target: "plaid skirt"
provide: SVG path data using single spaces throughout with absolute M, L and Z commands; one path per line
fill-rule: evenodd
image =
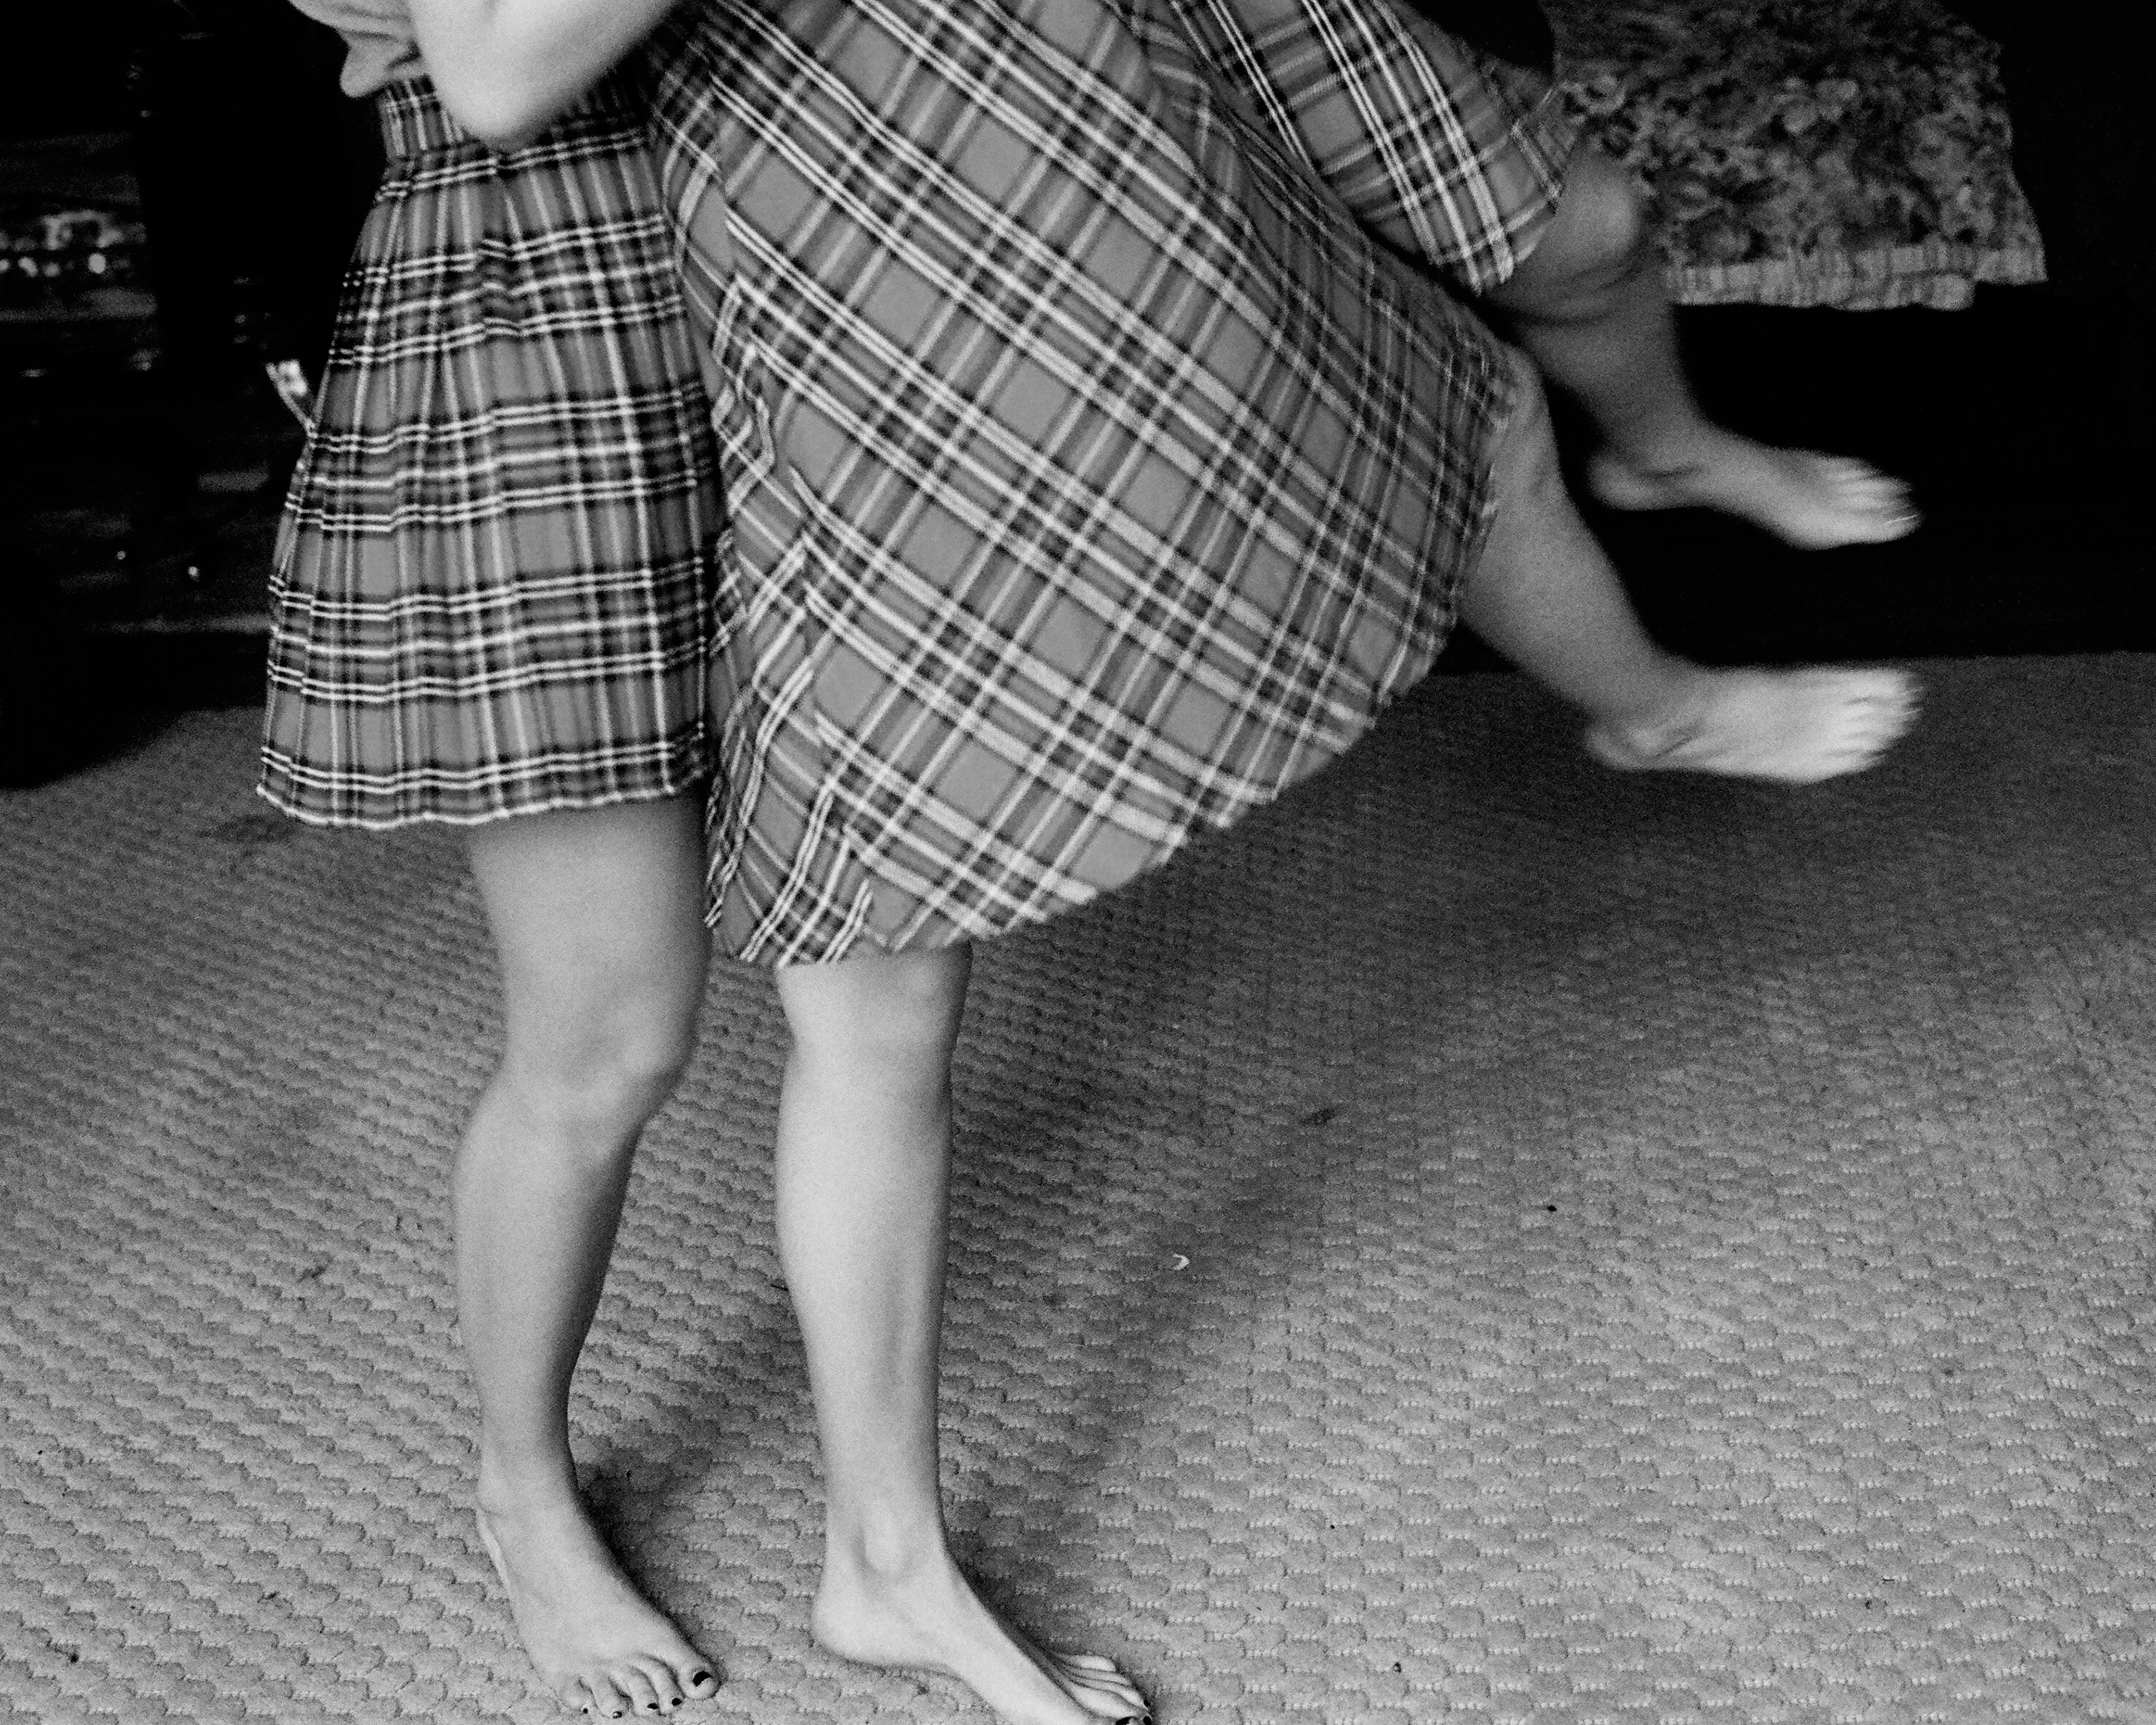
M 1556 202 L 1569 136 L 1537 80 L 1501 72 L 1377 0 L 708 0 L 675 14 L 654 43 L 660 169 L 716 428 L 728 526 L 718 553 L 709 911 L 726 949 L 768 963 L 945 943 L 1020 927 L 1119 885 L 1336 757 L 1430 668 L 1491 515 L 1491 458 L 1515 394 L 1511 357 L 1393 247 L 1479 287 L 1502 279 Z
M 1401 255 L 1469 293 L 1483 294 L 1507 280 L 1555 212 L 1563 192 L 1564 168 L 1583 132 L 1548 75 L 1488 55 L 1430 22 L 1446 11 L 1446 0 L 1420 0 L 1421 12 L 1381 0 L 1168 0 L 1238 100 L 1346 205 L 1359 223 Z
M 605 89 L 530 147 L 496 153 L 460 131 L 424 83 L 394 86 L 377 98 L 390 161 L 351 269 L 312 429 L 293 480 L 273 579 L 270 681 L 260 788 L 271 802 L 304 820 L 376 828 L 421 819 L 460 822 L 670 794 L 701 785 L 711 772 L 704 675 L 712 635 L 710 557 L 716 534 L 715 455 L 641 111 Z

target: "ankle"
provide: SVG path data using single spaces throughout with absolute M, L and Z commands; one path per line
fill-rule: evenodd
M 1625 698 L 1590 711 L 1589 717 L 1634 735 L 1648 735 L 1684 726 L 1692 717 L 1714 673 L 1672 655 L 1661 655 L 1652 672 L 1627 690 Z
M 478 1511 L 491 1518 L 511 1517 L 560 1506 L 580 1506 L 582 1500 L 572 1461 L 550 1457 L 531 1458 L 511 1463 L 482 1456 L 473 1502 Z
M 877 1589 L 915 1583 L 942 1569 L 956 1569 L 939 1518 L 873 1515 L 864 1517 L 835 1519 L 826 1537 L 826 1574 L 843 1576 Z
M 1621 434 L 1607 437 L 1599 452 L 1601 459 L 1643 478 L 1677 478 L 1698 471 L 1709 465 L 1724 434 L 1706 419 L 1697 418 L 1648 427 L 1627 427 Z

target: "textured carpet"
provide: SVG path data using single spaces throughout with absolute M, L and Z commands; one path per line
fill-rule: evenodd
M 1342 764 L 1127 894 L 983 952 L 964 1043 L 947 1391 L 947 1475 L 959 1539 L 1005 1604 L 1055 1640 L 1110 1651 L 1139 1674 L 1168 1725 L 1240 1721 L 2058 1722 L 2156 1720 L 2152 1224 L 2156 1206 L 2156 658 L 1939 664 L 1921 729 L 1879 772 L 1804 792 L 1605 774 L 1578 755 L 1570 719 L 1513 677 L 1440 679 Z M 454 846 L 434 836 L 344 839 L 289 827 L 249 800 L 250 714 L 191 714 L 124 759 L 0 802 L 0 1715 L 74 1722 L 549 1719 L 462 1508 L 474 1422 L 452 1336 L 444 1170 L 494 1039 L 489 960 Z M 576 1409 L 594 1492 L 634 1569 L 731 1671 L 707 1716 L 785 1721 L 985 1717 L 950 1686 L 843 1666 L 807 1639 L 819 1499 L 801 1363 L 769 1241 L 767 1156 L 783 1034 L 765 978 L 728 971 L 713 982 L 705 1050 L 649 1139 Z

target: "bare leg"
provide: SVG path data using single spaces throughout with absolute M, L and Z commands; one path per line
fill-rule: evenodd
M 1702 414 L 1684 373 L 1661 265 L 1625 171 L 1591 146 L 1575 153 L 1560 208 L 1512 278 L 1484 298 L 1553 384 L 1580 403 L 1604 444 L 1589 465 L 1589 483 L 1603 502 L 1625 509 L 1708 506 L 1748 519 L 1794 544 L 1813 547 L 1889 540 L 1909 532 L 1919 520 L 1903 485 L 1861 462 L 1807 451 L 1774 449 L 1716 425 Z
M 578 1493 L 566 1419 L 570 1378 L 601 1293 L 637 1137 L 670 1090 L 691 1050 L 709 951 L 700 911 L 702 858 L 697 807 L 682 799 L 513 819 L 475 830 L 470 855 L 500 952 L 505 999 L 505 1055 L 468 1126 L 454 1175 L 460 1329 L 481 1400 L 479 1527 L 508 1589 L 519 1633 L 542 1677 L 568 1703 L 607 1717 L 670 1711 L 717 1687 L 716 1669 L 634 1589 L 593 1526 Z
M 1603 549 L 1578 516 L 1563 483 L 1546 404 L 1532 373 L 1516 363 L 1521 399 L 1497 452 L 1493 481 L 1500 507 L 1481 557 L 1461 591 L 1461 615 L 1486 642 L 1560 696 L 1599 718 L 1646 722 L 1681 704 L 1695 688 L 1701 669 L 1661 649 L 1645 633 Z
M 1461 595 L 1461 615 L 1491 645 L 1594 719 L 1588 745 L 1606 764 L 1630 768 L 1669 767 L 1802 783 L 1866 767 L 1907 727 L 1914 710 L 1914 687 L 1905 674 L 1888 670 L 1713 670 L 1665 652 L 1646 635 L 1607 558 L 1573 507 L 1559 472 L 1546 409 L 1532 374 L 1521 367 L 1521 402 L 1497 453 L 1494 476 L 1500 513 Z
M 794 1038 L 780 1109 L 777 1192 L 781 1251 L 804 1337 L 823 1450 L 828 1502 L 824 1574 L 814 1611 L 814 1631 L 825 1648 L 858 1662 L 937 1671 L 967 1683 L 1007 1725 L 1081 1725 L 1148 1717 L 1138 1692 L 1106 1660 L 1038 1651 L 979 1599 L 947 1549 L 938 1475 L 937 1384 L 950 1135 L 949 1067 L 969 973 L 970 953 L 963 948 L 782 969 L 778 982 Z

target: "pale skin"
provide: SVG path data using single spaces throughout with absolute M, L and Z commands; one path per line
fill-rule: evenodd
M 707 972 L 700 809 L 686 798 L 509 819 L 473 832 L 469 852 L 501 964 L 504 1053 L 466 1130 L 454 1178 L 460 1328 L 480 1404 L 478 1522 L 534 1668 L 567 1705 L 606 1718 L 673 1712 L 717 1690 L 720 1667 L 642 1594 L 597 1529 L 578 1492 L 567 1420 L 569 1383 L 599 1300 L 637 1139 L 690 1059 Z M 963 947 L 780 970 L 776 982 L 793 1039 L 781 1100 L 776 1172 L 781 1253 L 804 1340 L 828 1497 L 824 1564 L 810 1628 L 830 1653 L 870 1665 L 942 1671 L 969 1687 L 1004 1725 L 1081 1725 L 1149 1717 L 1140 1691 L 1106 1658 L 1044 1651 L 983 1600 L 949 1552 L 938 1478 L 937 1367 L 947 1222 L 950 1063 L 968 983 Z M 1907 723 L 1907 688 L 1890 673 L 1762 674 L 1742 687 L 1654 646 L 1563 491 L 1537 383 L 1522 374 L 1519 408 L 1496 456 L 1499 516 L 1463 593 L 1463 614 L 1487 639 L 1589 715 L 1630 766 L 1667 764 L 1794 779 L 1862 767 Z M 422 50 L 453 113 L 495 143 L 524 140 L 644 33 L 670 0 L 414 0 Z M 1573 303 L 1546 324 L 1617 328 Z M 1556 377 L 1564 367 L 1562 336 L 1537 357 Z
M 1663 269 L 1629 174 L 1598 149 L 1584 145 L 1573 153 L 1559 207 L 1513 275 L 1481 301 L 1533 360 L 1551 386 L 1577 401 L 1601 441 L 1587 469 L 1588 486 L 1604 505 L 1629 511 L 1703 506 L 1739 516 L 1800 547 L 1890 542 L 1911 531 L 1920 521 L 1905 485 L 1854 459 L 1768 446 L 1715 424 L 1702 413 L 1684 373 Z
M 511 819 L 475 833 L 470 854 L 502 963 L 506 1050 L 463 1141 L 454 1180 L 461 1330 L 482 1406 L 478 1523 L 534 1667 L 565 1703 L 602 1717 L 668 1712 L 717 1690 L 719 1667 L 642 1596 L 593 1525 L 578 1493 L 567 1429 L 567 1386 L 601 1293 L 636 1139 L 688 1060 L 709 957 L 701 917 L 701 812 L 679 800 Z M 847 1658 L 946 1672 L 968 1684 L 1010 1725 L 1065 1725 L 1147 1717 L 1138 1691 L 1104 1658 L 1040 1651 L 980 1599 L 952 1558 L 943 1535 L 937 1466 L 935 1357 L 940 1323 L 949 1051 L 966 986 L 963 950 L 782 973 L 778 986 L 796 1040 L 782 1100 L 778 1166 L 781 1247 L 810 1359 L 829 1492 L 826 1568 L 812 1620 L 819 1640 Z M 473 135 L 502 148 L 527 141 L 655 25 L 674 0 L 413 0 L 420 53 L 446 106 Z
M 703 863 L 699 809 L 681 799 L 509 819 L 472 833 L 470 856 L 501 959 L 505 1052 L 467 1129 L 454 1176 L 461 1328 L 480 1402 L 480 1523 L 534 1667 L 566 1703 L 604 1717 L 669 1712 L 716 1689 L 719 1667 L 639 1593 L 593 1525 L 577 1490 L 566 1415 L 570 1378 L 598 1301 L 637 1138 L 689 1060 L 709 960 L 699 906 Z M 1005 1725 L 1081 1725 L 1148 1717 L 1138 1689 L 1105 1658 L 1042 1651 L 983 1600 L 949 1551 L 938 1478 L 937 1363 L 947 1230 L 951 1060 L 967 988 L 970 954 L 959 947 L 779 969 L 776 982 L 793 1039 L 779 1106 L 776 1178 L 780 1250 L 805 1344 L 827 1489 L 824 1568 L 810 1620 L 816 1640 L 834 1655 L 869 1665 L 941 1671 L 969 1687 Z M 1461 604 L 1476 629 L 1607 732 L 1650 752 L 1670 729 L 1765 753 L 1767 778 L 1817 777 L 1865 765 L 1907 721 L 1907 688 L 1892 672 L 1725 673 L 1702 669 L 1654 645 L 1564 493 L 1540 394 L 1523 367 L 1519 407 L 1497 452 L 1498 515 Z
M 572 105 L 656 26 L 677 0 L 410 0 L 411 19 L 424 64 L 443 103 L 468 131 L 500 149 L 524 144 Z
M 598 1302 L 636 1139 L 689 1057 L 709 951 L 701 918 L 701 811 L 679 800 L 508 820 L 474 832 L 470 858 L 501 959 L 506 1045 L 501 1065 L 468 1127 L 455 1179 L 461 1331 L 481 1403 L 479 1522 L 534 1667 L 564 1702 L 601 1717 L 667 1712 L 716 1690 L 719 1668 L 635 1589 L 595 1528 L 578 1493 L 566 1421 L 569 1379 Z M 780 1250 L 804 1339 L 823 1451 L 827 1499 L 825 1564 L 810 1627 L 827 1649 L 858 1662 L 941 1671 L 966 1683 L 1010 1725 L 1066 1725 L 1145 1716 L 1142 1697 L 1107 1660 L 1040 1651 L 982 1601 L 949 1553 L 937 1476 L 937 1359 L 942 1297 L 951 1056 L 970 956 L 963 947 L 780 970 L 777 983 L 793 1037 L 778 1124 L 777 1192 Z

